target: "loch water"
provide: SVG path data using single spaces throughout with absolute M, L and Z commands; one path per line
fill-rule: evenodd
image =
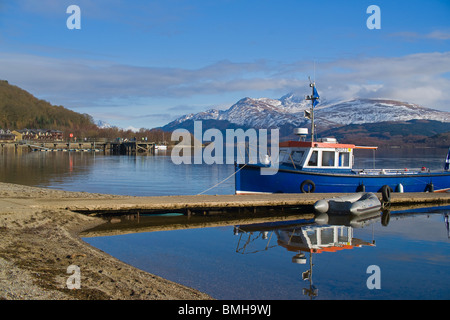
M 205 292 L 218 299 L 286 300 L 309 299 L 450 299 L 450 244 L 448 218 L 450 206 L 391 211 L 385 217 L 380 213 L 363 221 L 346 221 L 329 219 L 326 223 L 312 219 L 295 219 L 263 223 L 248 221 L 242 224 L 224 226 L 148 232 L 137 232 L 132 234 L 82 238 L 88 243 L 128 263 L 151 273 Z M 230 194 L 234 193 L 233 165 L 174 165 L 169 153 L 145 156 L 115 156 L 98 153 L 70 152 L 19 152 L 5 149 L 0 155 L 0 181 L 65 190 L 139 196 L 214 194 Z M 384 154 L 377 154 L 374 160 L 370 152 L 355 160 L 355 167 L 382 168 L 442 168 L 447 150 L 399 151 L 394 150 Z M 330 247 L 330 243 L 340 243 L 340 248 Z M 314 253 L 303 250 L 314 247 Z M 159 217 L 144 217 L 148 219 L 159 219 Z
M 317 223 L 313 220 L 298 219 L 293 221 L 239 224 L 232 226 L 149 232 L 84 238 L 87 242 L 127 263 L 170 280 L 189 286 L 209 294 L 216 299 L 235 300 L 245 300 L 364 299 L 439 299 L 449 300 L 450 296 L 450 240 L 448 230 L 448 218 L 450 206 L 424 209 L 408 212 L 391 212 L 388 224 L 382 223 L 381 214 L 364 221 L 330 221 L 326 224 Z M 312 254 L 307 248 L 316 248 Z

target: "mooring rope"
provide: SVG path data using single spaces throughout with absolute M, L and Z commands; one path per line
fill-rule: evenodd
M 247 163 L 245 164 L 240 168 L 232 174 L 223 180 L 211 187 L 207 189 L 202 192 L 197 194 L 197 195 L 201 195 L 210 190 L 216 187 L 226 181 L 232 177 L 245 167 L 247 164 Z
M 235 175 L 247 165 L 247 163 L 245 163 L 242 167 L 226 178 L 213 186 L 207 189 L 202 192 L 197 194 L 197 195 L 201 195 L 210 190 L 216 187 L 229 179 Z M 240 156 L 243 161 L 245 161 L 245 155 L 243 158 L 241 151 L 241 147 L 240 149 L 239 143 L 237 147 L 237 148 L 239 152 Z M 244 147 L 244 153 L 246 150 L 245 145 Z

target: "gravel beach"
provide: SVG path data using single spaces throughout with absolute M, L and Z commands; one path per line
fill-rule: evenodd
M 70 300 L 74 299 L 87 300 L 208 300 L 213 298 L 205 294 L 143 271 L 124 263 L 84 242 L 79 236 L 80 232 L 101 224 L 103 220 L 62 209 L 50 210 L 41 205 L 33 205 L 33 201 L 38 199 L 40 204 L 47 199 L 54 204 L 60 200 L 62 208 L 64 202 L 71 199 L 104 200 L 122 198 L 114 195 L 91 194 L 82 192 L 69 192 L 4 183 L 0 183 L 0 299 L 15 300 Z M 68 273 L 68 266 L 77 266 L 80 271 L 80 289 L 68 289 L 68 281 L 75 273 Z

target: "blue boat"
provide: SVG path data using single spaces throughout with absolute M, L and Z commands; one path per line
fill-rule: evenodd
M 305 98 L 312 101 L 310 111 L 305 111 L 305 116 L 311 119 L 311 141 L 306 141 L 307 128 L 296 129 L 296 134 L 300 135 L 300 141 L 288 141 L 279 143 L 279 155 L 271 158 L 270 161 L 277 161 L 276 166 L 265 163 L 252 163 L 235 164 L 235 194 L 271 193 L 342 193 L 365 192 L 381 192 L 386 197 L 390 197 L 390 192 L 450 192 L 450 148 L 442 171 L 431 171 L 424 168 L 415 170 L 399 169 L 353 169 L 353 151 L 359 149 L 377 149 L 377 147 L 369 147 L 338 143 L 335 138 L 327 138 L 314 141 L 314 108 L 318 103 L 319 96 L 314 83 L 311 83 L 312 95 Z M 262 167 L 266 170 L 276 170 L 271 174 L 261 174 Z

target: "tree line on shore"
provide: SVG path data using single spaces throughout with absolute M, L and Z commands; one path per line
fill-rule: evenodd
M 94 119 L 88 114 L 82 114 L 68 109 L 62 106 L 56 106 L 44 100 L 37 98 L 30 93 L 14 85 L 9 84 L 7 80 L 0 80 L 0 129 L 9 130 L 9 131 L 26 129 L 44 129 L 59 130 L 64 133 L 64 139 L 69 139 L 71 134 L 75 138 L 80 141 L 87 139 L 91 140 L 100 139 L 113 140 L 118 138 L 127 139 L 140 139 L 145 138 L 149 141 L 161 143 L 170 138 L 170 134 L 160 129 L 151 129 L 141 128 L 138 132 L 115 127 L 107 128 L 99 128 L 95 123 Z

